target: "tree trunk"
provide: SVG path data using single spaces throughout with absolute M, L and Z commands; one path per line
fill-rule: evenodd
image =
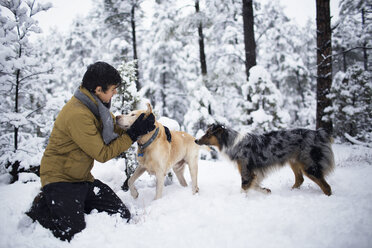
M 342 48 L 342 52 L 343 62 L 343 72 L 346 72 L 347 68 L 346 55 L 345 48 Z
M 133 56 L 133 59 L 136 60 L 135 67 L 135 74 L 136 78 L 135 81 L 137 89 L 138 91 L 141 87 L 139 80 L 139 70 L 138 61 L 137 50 L 136 37 L 135 12 L 136 4 L 134 4 L 132 5 L 131 14 L 131 18 L 132 36 Z
M 332 54 L 331 37 L 330 0 L 316 0 L 316 14 L 317 36 L 317 99 L 316 122 L 316 128 L 323 128 L 330 133 L 333 131 L 332 122 L 329 118 L 325 119 L 323 118 L 328 114 L 324 112 L 326 108 L 331 106 L 331 100 L 326 96 L 330 91 L 332 83 Z
M 199 44 L 199 52 L 200 58 L 201 72 L 203 76 L 206 76 L 207 74 L 207 70 L 206 57 L 204 47 L 204 39 L 202 22 L 200 22 L 198 26 Z M 195 3 L 196 14 L 200 12 L 199 1 L 200 0 L 196 0 Z
M 367 43 L 365 40 L 363 43 L 363 53 L 364 67 L 365 71 L 368 71 L 368 60 L 367 47 Z M 362 17 L 362 30 L 366 30 L 365 25 L 365 10 L 363 7 L 361 11 Z
M 16 81 L 15 98 L 15 107 L 14 112 L 17 113 L 19 112 L 18 109 L 19 91 L 20 77 L 20 71 L 18 68 L 16 71 Z M 14 150 L 15 152 L 18 148 L 18 127 L 15 126 L 14 129 Z M 21 57 L 21 56 L 22 55 L 18 56 Z
M 243 0 L 243 8 L 242 6 L 243 12 L 243 23 L 244 33 L 245 55 L 245 62 L 247 81 L 249 77 L 249 69 L 256 65 L 256 45 L 254 35 L 254 26 L 253 5 L 253 1 L 251 0 Z

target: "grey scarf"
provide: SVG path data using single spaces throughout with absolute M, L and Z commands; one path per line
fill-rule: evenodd
M 107 104 L 102 103 L 100 99 L 95 95 L 91 94 L 98 104 L 98 106 L 87 96 L 83 93 L 81 92 L 79 88 L 75 91 L 74 96 L 89 108 L 94 115 L 95 115 L 97 119 L 101 119 L 103 124 L 102 136 L 105 144 L 109 144 L 112 140 L 116 139 L 119 135 L 114 132 L 114 122 L 111 114 L 109 110 L 111 103 L 111 102 Z

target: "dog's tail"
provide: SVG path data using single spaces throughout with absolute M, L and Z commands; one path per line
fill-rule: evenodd
M 324 158 L 324 163 L 322 163 L 323 171 L 324 175 L 326 175 L 333 171 L 335 166 L 334 154 L 332 149 L 332 145 L 334 141 L 333 137 L 330 133 L 323 129 L 319 129 L 315 132 L 317 133 L 317 137 L 320 142 L 322 151 Z

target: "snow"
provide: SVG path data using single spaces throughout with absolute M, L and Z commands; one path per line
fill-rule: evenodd
M 364 142 L 359 141 L 347 133 L 344 134 L 344 135 L 346 139 L 353 143 L 354 144 L 362 145 L 363 146 L 372 147 L 372 145 Z
M 128 192 L 121 191 L 120 186 L 125 179 L 122 162 L 113 160 L 103 164 L 97 163 L 93 170 L 95 177 L 110 185 L 128 207 L 134 216 L 132 223 L 128 224 L 118 216 L 112 216 L 94 211 L 86 217 L 87 227 L 73 238 L 71 243 L 63 242 L 53 237 L 52 233 L 37 223 L 25 224 L 23 213 L 29 208 L 33 199 L 39 190 L 40 182 L 37 177 L 28 176 L 34 181 L 26 183 L 18 182 L 10 185 L 0 184 L 0 194 L 2 198 L 0 205 L 0 248 L 33 247 L 111 247 L 160 247 L 164 248 L 201 247 L 287 247 L 372 247 L 372 181 L 368 175 L 372 175 L 372 156 L 371 149 L 363 146 L 356 145 L 334 144 L 336 169 L 327 179 L 333 190 L 333 196 L 326 197 L 313 182 L 306 178 L 300 190 L 290 190 L 295 178 L 289 167 L 273 172 L 262 184 L 272 190 L 272 194 L 266 195 L 256 192 L 251 192 L 246 195 L 240 192 L 240 179 L 238 171 L 229 161 L 224 160 L 210 161 L 200 160 L 198 177 L 200 193 L 192 196 L 191 187 L 182 188 L 177 181 L 164 188 L 163 196 L 160 200 L 154 201 L 155 191 L 155 178 L 145 173 L 136 183 L 140 197 L 135 201 Z M 187 182 L 191 181 L 187 170 L 186 170 Z
M 98 195 L 100 191 L 101 190 L 97 187 L 94 187 L 93 192 L 96 194 L 94 195 Z
M 263 123 L 264 122 L 271 122 L 273 118 L 273 116 L 266 114 L 264 110 L 260 107 L 258 110 L 250 112 L 253 119 L 253 122 Z
M 179 123 L 175 120 L 167 117 L 161 116 L 163 117 L 160 117 L 157 121 L 161 123 L 162 125 L 167 127 L 172 131 L 180 131 L 180 127 Z

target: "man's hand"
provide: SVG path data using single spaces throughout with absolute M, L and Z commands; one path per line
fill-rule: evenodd
M 133 142 L 137 141 L 138 137 L 148 133 L 153 130 L 155 129 L 155 116 L 151 113 L 145 120 L 144 118 L 145 114 L 143 113 L 142 113 L 131 126 L 127 131 L 128 136 L 129 135 Z

